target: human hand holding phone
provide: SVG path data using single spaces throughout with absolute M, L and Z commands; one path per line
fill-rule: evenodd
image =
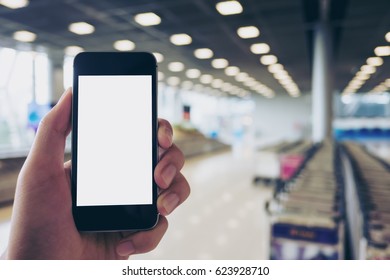
M 65 140 L 71 129 L 71 104 L 72 94 L 71 90 L 66 90 L 59 102 L 43 119 L 37 133 L 34 143 L 18 178 L 12 216 L 10 237 L 8 247 L 3 257 L 9 259 L 126 259 L 131 255 L 150 251 L 156 247 L 166 231 L 168 224 L 165 216 L 169 214 L 188 197 L 190 191 L 188 183 L 180 171 L 184 162 L 183 156 L 179 149 L 172 143 L 172 129 L 167 121 L 159 120 L 158 137 L 159 148 L 162 155 L 155 169 L 154 178 L 161 190 L 157 203 L 158 210 L 161 215 L 157 225 L 152 230 L 133 233 L 121 232 L 79 233 L 75 225 L 72 214 L 72 199 L 70 183 L 70 162 L 64 163 L 64 154 Z M 102 162 L 100 164 L 105 165 L 110 163 Z

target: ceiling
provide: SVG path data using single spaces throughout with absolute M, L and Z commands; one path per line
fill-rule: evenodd
M 250 44 L 264 42 L 270 46 L 272 54 L 276 55 L 298 86 L 303 94 L 310 93 L 313 37 L 313 31 L 319 18 L 319 0 L 239 0 L 243 8 L 243 13 L 237 15 L 223 16 L 216 11 L 215 4 L 220 1 L 206 0 L 120 0 L 32 0 L 28 6 L 20 9 L 13 10 L 0 5 L 0 45 L 12 46 L 17 44 L 12 38 L 13 32 L 23 29 L 36 33 L 38 37 L 34 44 L 47 47 L 54 53 L 62 50 L 68 45 L 78 45 L 89 51 L 113 51 L 113 42 L 122 39 L 132 40 L 136 45 L 136 51 L 161 52 L 166 59 L 158 65 L 166 77 L 173 75 L 186 79 L 184 73 L 171 73 L 167 68 L 168 63 L 174 61 L 182 61 L 186 68 L 197 68 L 222 80 L 247 89 L 233 78 L 225 75 L 223 70 L 218 70 L 211 67 L 210 60 L 198 60 L 193 54 L 194 49 L 206 47 L 214 50 L 214 57 L 227 59 L 230 65 L 238 66 L 243 71 L 281 95 L 288 93 L 283 88 L 259 61 L 260 55 L 253 54 L 250 50 Z M 385 34 L 390 31 L 390 0 L 331 0 L 328 16 L 332 34 L 333 52 L 334 87 L 336 91 L 342 91 L 369 56 L 373 56 L 375 46 L 390 44 L 385 40 Z M 390 77 L 390 57 L 384 57 L 384 62 L 362 87 L 361 91 L 367 91 Z M 161 25 L 145 27 L 137 24 L 134 20 L 135 14 L 152 11 L 161 17 Z M 70 23 L 84 21 L 96 26 L 93 34 L 80 36 L 67 31 Z M 252 39 L 242 39 L 235 33 L 239 26 L 256 25 L 260 30 L 260 36 Z M 169 37 L 176 33 L 188 33 L 192 38 L 192 44 L 185 46 L 176 46 L 169 42 Z

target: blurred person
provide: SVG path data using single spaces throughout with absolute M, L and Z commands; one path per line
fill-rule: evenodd
M 155 169 L 154 178 L 160 189 L 157 205 L 160 215 L 157 225 L 151 230 L 132 233 L 128 232 L 111 232 L 95 233 L 79 232 L 74 223 L 72 213 L 70 174 L 71 165 L 70 161 L 64 163 L 64 151 L 66 138 L 71 130 L 71 112 L 72 92 L 69 88 L 62 96 L 58 103 L 42 120 L 30 152 L 24 164 L 18 177 L 11 221 L 11 230 L 8 246 L 1 258 L 6 259 L 128 259 L 130 255 L 148 252 L 154 249 L 158 244 L 167 230 L 168 224 L 166 217 L 189 196 L 190 190 L 188 183 L 180 171 L 184 164 L 184 157 L 182 153 L 172 142 L 172 126 L 165 120 L 159 119 L 158 136 L 160 159 Z

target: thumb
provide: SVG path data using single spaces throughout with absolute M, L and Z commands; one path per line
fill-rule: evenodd
M 34 142 L 28 157 L 28 162 L 38 168 L 44 168 L 48 166 L 52 168 L 56 166 L 52 165 L 60 165 L 57 167 L 62 167 L 64 159 L 64 151 L 66 138 L 71 129 L 71 121 L 72 91 L 70 87 L 62 96 L 57 104 L 42 120 L 39 126 L 37 134 Z

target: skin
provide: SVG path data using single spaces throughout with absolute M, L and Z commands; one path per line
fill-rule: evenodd
M 158 137 L 160 160 L 156 167 L 154 175 L 156 183 L 160 186 L 160 195 L 157 203 L 158 209 L 161 215 L 157 226 L 151 230 L 134 233 L 119 232 L 103 233 L 81 233 L 76 229 L 72 215 L 71 189 L 70 184 L 70 162 L 64 163 L 64 154 L 65 140 L 71 129 L 71 106 L 72 92 L 69 88 L 63 95 L 58 103 L 43 119 L 38 130 L 35 141 L 18 177 L 14 202 L 9 243 L 7 249 L 3 254 L 3 259 L 128 259 L 130 255 L 148 252 L 154 249 L 162 238 L 168 227 L 167 216 L 188 197 L 190 190 L 188 183 L 180 171 L 184 164 L 184 157 L 182 153 L 172 142 L 172 128 L 166 120 L 159 119 Z

